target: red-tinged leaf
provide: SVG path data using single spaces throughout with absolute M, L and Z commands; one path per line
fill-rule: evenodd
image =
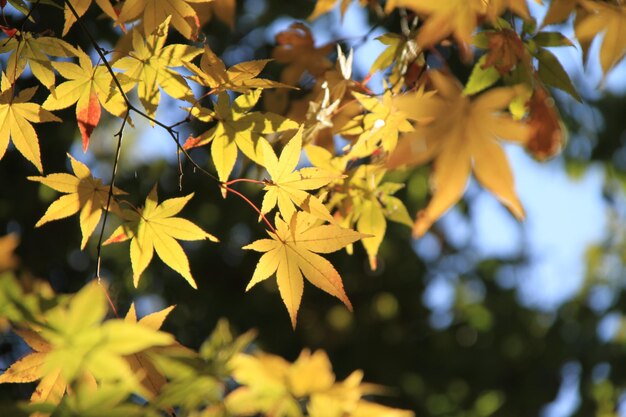
M 529 106 L 530 116 L 528 122 L 530 129 L 530 134 L 528 142 L 526 144 L 526 149 L 537 159 L 541 161 L 551 158 L 560 152 L 566 140 L 566 134 L 561 123 L 559 115 L 553 100 L 545 89 L 537 87 L 530 101 Z
M 83 95 L 79 100 L 76 107 L 76 113 L 78 125 L 81 134 L 83 151 L 86 152 L 88 148 L 90 137 L 93 131 L 99 122 L 101 115 L 101 108 L 95 88 L 91 88 L 90 96 Z
M 200 142 L 204 139 L 201 137 L 194 137 L 190 136 L 182 146 L 185 150 L 193 148 L 201 145 Z
M 17 29 L 4 26 L 0 25 L 0 29 L 10 38 L 12 38 L 15 34 L 17 31 Z M 4 8 L 4 6 L 0 6 L 3 8 Z M 6 0 L 5 1 L 4 3 L 6 4 Z

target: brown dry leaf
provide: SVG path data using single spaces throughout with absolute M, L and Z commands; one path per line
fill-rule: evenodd
M 487 34 L 489 51 L 487 54 L 483 68 L 494 67 L 501 76 L 509 72 L 518 65 L 518 63 L 524 60 L 528 60 L 529 56 L 521 39 L 515 31 L 508 29 L 504 29 L 499 31 L 489 31 Z
M 556 107 L 553 99 L 545 89 L 537 85 L 529 104 L 529 112 L 530 114 L 528 122 L 530 129 L 529 138 L 525 148 L 537 159 L 541 161 L 551 158 L 560 152 L 566 141 L 566 132 L 563 128 L 558 111 Z
M 288 29 L 276 35 L 276 39 L 277 45 L 273 52 L 273 57 L 278 62 L 286 65 L 281 75 L 281 81 L 287 84 L 296 85 L 305 71 L 307 71 L 315 77 L 319 77 L 332 67 L 332 62 L 326 57 L 335 48 L 334 44 L 327 44 L 320 47 L 316 47 L 313 37 L 309 28 L 302 23 L 293 23 Z
M 500 138 L 523 144 L 527 142 L 529 127 L 500 112 L 517 96 L 517 89 L 506 87 L 492 89 L 473 99 L 462 94 L 462 87 L 456 78 L 432 70 L 430 77 L 437 91 L 437 95 L 410 94 L 396 99 L 396 106 L 405 111 L 410 119 L 428 122 L 402 140 L 388 162 L 391 167 L 422 162 L 434 159 L 434 169 L 431 178 L 433 196 L 427 207 L 419 213 L 413 231 L 416 236 L 422 236 L 430 227 L 437 220 L 461 198 L 472 170 L 480 184 L 492 193 L 519 219 L 524 218 L 524 211 L 515 191 L 513 176 L 504 151 L 499 143 Z

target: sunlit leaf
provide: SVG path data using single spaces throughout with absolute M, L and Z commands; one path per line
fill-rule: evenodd
M 397 98 L 397 105 L 416 121 L 432 120 L 399 143 L 395 153 L 390 156 L 389 166 L 396 166 L 422 163 L 434 158 L 434 169 L 431 178 L 434 195 L 426 208 L 418 213 L 418 217 L 413 230 L 415 235 L 422 236 L 434 222 L 462 197 L 470 174 L 472 170 L 479 183 L 491 192 L 519 219 L 524 218 L 524 211 L 515 191 L 512 172 L 499 140 L 504 139 L 523 144 L 528 140 L 528 127 L 523 123 L 514 120 L 508 115 L 501 113 L 518 93 L 512 88 L 494 88 L 472 99 L 464 95 L 456 79 L 438 72 L 431 72 L 430 76 L 438 92 L 436 96 L 426 96 L 417 92 Z
M 44 177 L 28 177 L 29 180 L 39 182 L 57 191 L 65 194 L 51 204 L 44 215 L 34 227 L 38 227 L 48 222 L 68 217 L 80 212 L 80 225 L 82 234 L 81 249 L 83 249 L 100 220 L 103 210 L 107 208 L 107 204 L 110 187 L 102 184 L 101 180 L 93 177 L 88 167 L 68 154 L 70 159 L 74 175 L 62 173 L 50 174 Z M 110 199 L 109 210 L 115 211 L 119 210 L 115 197 Z M 121 189 L 114 188 L 113 192 L 114 196 L 125 194 Z
M 351 310 L 352 306 L 344 290 L 341 277 L 329 261 L 318 254 L 334 252 L 364 237 L 361 233 L 339 227 L 335 225 L 317 225 L 317 218 L 304 212 L 296 212 L 288 224 L 276 214 L 276 233 L 268 231 L 271 239 L 264 239 L 258 240 L 242 248 L 264 253 L 257 264 L 254 274 L 246 289 L 248 290 L 258 283 L 275 274 L 281 296 L 291 318 L 292 326 L 296 325 L 298 311 L 303 291 L 304 278 L 320 289 L 338 298 Z
M 15 96 L 13 87 L 5 90 L 0 93 L 0 159 L 2 159 L 9 145 L 9 140 L 11 140 L 16 149 L 37 168 L 41 174 L 43 171 L 39 143 L 39 139 L 32 123 L 52 122 L 53 121 L 60 122 L 61 120 L 38 104 L 29 102 L 36 90 L 36 87 L 23 90 Z M 3 81 L 7 76 L 2 74 Z
M 104 244 L 123 242 L 130 239 L 130 255 L 133 272 L 133 281 L 136 288 L 142 274 L 152 259 L 155 250 L 164 263 L 180 274 L 193 288 L 197 288 L 197 284 L 191 274 L 187 257 L 177 240 L 202 240 L 207 239 L 216 242 L 216 238 L 188 220 L 174 216 L 180 212 L 189 200 L 193 197 L 193 193 L 183 197 L 168 199 L 158 204 L 156 184 L 146 199 L 144 208 L 124 210 L 125 223 L 116 229 Z
M 282 218 L 291 218 L 296 211 L 295 205 L 319 218 L 333 223 L 333 219 L 328 210 L 318 198 L 307 191 L 318 189 L 341 177 L 342 176 L 314 167 L 295 170 L 299 161 L 302 148 L 302 130 L 301 128 L 283 149 L 279 159 L 268 142 L 262 142 L 263 156 L 263 164 L 270 175 L 270 180 L 266 182 L 265 188 L 266 192 L 261 209 L 261 213 L 267 213 L 278 205 Z
M 115 67 L 125 71 L 124 75 L 138 84 L 138 92 L 139 98 L 148 115 L 153 117 L 160 102 L 160 88 L 171 97 L 181 100 L 194 101 L 193 92 L 182 75 L 172 67 L 181 67 L 203 51 L 191 45 L 177 44 L 164 45 L 169 31 L 170 17 L 160 23 L 151 34 L 145 36 L 136 28 L 132 33 L 132 50 L 127 57 L 122 58 L 115 62 Z

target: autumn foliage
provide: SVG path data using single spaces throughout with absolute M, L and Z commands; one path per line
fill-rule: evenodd
M 580 101 L 580 97 L 558 59 L 548 48 L 571 48 L 578 41 L 587 60 L 590 41 L 600 37 L 599 63 L 605 75 L 626 55 L 626 7 L 619 2 L 552 0 L 542 23 L 535 22 L 526 0 L 398 0 L 356 2 L 378 19 L 400 18 L 402 31 L 364 40 L 386 45 L 364 79 L 353 75 L 353 51 L 338 43 L 318 45 L 306 23 L 295 23 L 278 33 L 271 57 L 227 66 L 202 38 L 202 28 L 218 19 L 233 27 L 236 2 L 228 0 L 35 1 L 28 5 L 16 0 L 1 5 L 23 14 L 3 26 L 0 53 L 4 57 L 0 97 L 0 159 L 8 152 L 18 152 L 35 167 L 28 179 L 60 193 L 34 227 L 78 215 L 82 238 L 76 233 L 76 246 L 84 249 L 91 240 L 98 250 L 94 281 L 72 296 L 57 295 L 44 282 L 27 292 L 14 275 L 15 261 L 0 264 L 0 316 L 33 350 L 0 375 L 0 383 L 38 382 L 30 401 L 21 411 L 35 415 L 95 415 L 96 410 L 114 415 L 266 416 L 410 416 L 411 412 L 393 409 L 365 400 L 363 396 L 385 392 L 379 387 L 363 383 L 359 370 L 338 382 L 324 351 L 304 351 L 293 363 L 259 351 L 251 353 L 252 333 L 235 337 L 223 321 L 198 352 L 182 347 L 171 334 L 159 330 L 173 306 L 138 319 L 133 306 L 122 319 L 110 298 L 100 269 L 101 253 L 114 244 L 128 246 L 134 287 L 156 256 L 195 289 L 198 284 L 180 241 L 209 241 L 202 250 L 213 251 L 220 239 L 185 217 L 184 207 L 195 195 L 181 185 L 181 196 L 159 196 L 158 177 L 142 195 L 131 195 L 115 186 L 117 165 L 125 156 L 120 143 L 140 118 L 176 144 L 179 176 L 192 170 L 205 176 L 207 185 L 218 188 L 225 199 L 246 203 L 251 217 L 258 218 L 257 236 L 242 248 L 258 253 L 258 262 L 245 291 L 273 277 L 294 329 L 306 282 L 339 299 L 351 311 L 353 307 L 340 273 L 325 255 L 362 244 L 373 271 L 379 266 L 379 249 L 390 221 L 407 226 L 418 239 L 462 199 L 470 177 L 496 197 L 518 221 L 526 217 L 503 146 L 506 142 L 524 148 L 540 161 L 559 153 L 566 136 L 550 93 L 554 87 Z M 77 126 L 84 153 L 90 153 L 90 137 L 102 130 L 103 110 L 118 119 L 119 127 L 108 142 L 114 155 L 111 178 L 97 178 L 79 155 L 68 155 L 71 172 L 47 172 L 36 124 L 61 121 L 55 111 L 73 108 L 76 117 L 63 122 Z M 400 173 L 420 165 L 430 170 L 430 200 L 413 217 L 396 193 L 404 187 Z M 94 8 L 120 33 L 111 52 L 100 46 L 83 19 Z M 59 36 L 37 31 L 37 22 L 27 24 L 34 9 L 63 8 L 64 26 L 55 30 Z M 166 95 L 185 113 L 182 122 L 170 125 L 158 119 Z M 310 20 L 338 9 L 344 14 L 351 1 L 316 1 Z M 464 80 L 447 66 L 443 51 L 464 61 L 470 75 Z M 574 16 L 575 40 L 546 28 Z M 90 40 L 90 51 L 63 40 L 70 31 L 78 31 Z M 239 188 L 243 182 L 263 190 L 262 200 L 256 201 Z M 278 77 L 261 75 L 271 61 L 281 69 Z M 178 137 L 182 123 L 196 129 L 188 138 Z M 45 102 L 32 100 L 38 87 L 48 90 Z M 0 257 L 11 260 L 12 245 L 0 246 Z M 209 162 L 198 162 L 199 148 L 209 153 Z M 373 74 L 383 74 L 380 86 L 370 83 Z M 31 73 L 38 86 L 22 87 Z M 236 388 L 228 387 L 228 379 L 236 381 Z

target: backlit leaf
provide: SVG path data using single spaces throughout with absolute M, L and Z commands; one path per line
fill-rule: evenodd
M 194 288 L 198 288 L 191 274 L 187 257 L 177 240 L 201 240 L 208 239 L 216 243 L 217 239 L 186 219 L 174 216 L 180 212 L 189 200 L 193 197 L 193 193 L 183 197 L 169 199 L 159 203 L 155 185 L 145 201 L 144 207 L 136 210 L 124 210 L 125 223 L 116 229 L 104 244 L 116 243 L 131 239 L 130 246 L 130 254 L 133 272 L 133 280 L 135 287 L 138 285 L 141 275 L 152 259 L 154 252 L 170 267 L 181 275 Z
M 271 113 L 251 112 L 252 108 L 257 104 L 261 94 L 261 90 L 252 90 L 236 98 L 231 106 L 230 97 L 226 92 L 221 92 L 213 110 L 201 107 L 192 107 L 192 114 L 202 120 L 216 119 L 219 123 L 197 137 L 190 137 L 183 146 L 187 149 L 211 143 L 211 156 L 221 182 L 226 182 L 231 174 L 238 156 L 238 150 L 242 151 L 246 156 L 257 163 L 262 164 L 262 153 L 260 143 L 265 140 L 262 134 L 275 133 L 298 128 L 298 124 L 281 116 Z
M 39 227 L 48 222 L 68 217 L 80 212 L 80 225 L 82 234 L 81 249 L 83 249 L 100 220 L 103 210 L 106 209 L 110 186 L 103 185 L 101 180 L 93 177 L 88 167 L 68 154 L 75 175 L 60 173 L 50 174 L 44 177 L 28 177 L 29 180 L 39 182 L 59 192 L 66 193 L 50 205 L 45 213 L 34 227 Z M 115 211 L 119 210 L 117 203 L 113 197 L 110 202 L 109 210 Z M 113 196 L 125 194 L 121 189 L 114 188 Z
M 39 104 L 28 102 L 36 90 L 36 88 L 24 89 L 15 97 L 13 87 L 0 92 L 0 159 L 2 159 L 9 145 L 9 140 L 11 140 L 16 149 L 37 168 L 41 174 L 43 170 L 40 153 L 39 140 L 36 132 L 31 123 L 53 122 L 52 121 L 60 122 L 61 120 L 48 111 L 42 108 Z M 2 74 L 3 81 L 7 76 Z
M 270 60 L 261 60 L 241 62 L 227 69 L 221 59 L 206 45 L 201 60 L 200 67 L 188 61 L 184 62 L 185 67 L 193 73 L 189 78 L 201 85 L 209 88 L 214 92 L 229 90 L 243 93 L 254 89 L 277 88 L 277 87 L 294 88 L 289 85 L 270 80 L 257 77 Z
M 110 113 L 119 117 L 124 117 L 127 109 L 124 99 L 114 84 L 112 76 L 104 65 L 94 66 L 89 56 L 78 48 L 76 54 L 79 59 L 79 64 L 68 62 L 54 62 L 53 66 L 67 81 L 57 86 L 57 95 L 48 97 L 42 106 L 49 110 L 60 110 L 76 104 L 76 118 L 82 139 L 83 152 L 87 151 L 91 134 L 100 121 L 101 105 Z M 134 85 L 122 74 L 116 75 L 127 93 Z
M 341 277 L 329 261 L 318 254 L 334 252 L 364 237 L 361 233 L 333 225 L 316 225 L 317 218 L 304 212 L 296 212 L 288 224 L 276 214 L 276 233 L 267 231 L 271 239 L 260 239 L 242 248 L 264 252 L 257 264 L 254 274 L 246 289 L 248 290 L 258 283 L 276 274 L 279 291 L 291 318 L 292 326 L 296 327 L 297 315 L 303 291 L 304 278 L 322 290 L 338 298 L 351 310 L 352 306 L 344 290 Z
M 306 191 L 318 189 L 341 177 L 331 172 L 316 168 L 303 168 L 299 170 L 295 170 L 299 160 L 302 149 L 302 130 L 301 128 L 283 149 L 279 159 L 267 141 L 262 142 L 263 156 L 263 164 L 267 169 L 271 179 L 266 182 L 265 188 L 266 192 L 261 209 L 262 214 L 269 213 L 277 204 L 283 218 L 291 218 L 296 211 L 295 205 L 319 218 L 330 222 L 334 221 L 328 210 L 319 199 Z
M 395 166 L 422 163 L 434 158 L 434 170 L 431 178 L 434 195 L 428 206 L 419 213 L 413 231 L 416 236 L 422 236 L 434 222 L 462 197 L 469 175 L 473 171 L 479 183 L 492 193 L 519 219 L 524 218 L 524 211 L 515 191 L 512 172 L 498 140 L 505 139 L 524 144 L 528 138 L 528 127 L 523 123 L 515 121 L 508 115 L 501 113 L 518 93 L 512 88 L 494 88 L 473 99 L 463 95 L 461 87 L 456 79 L 438 72 L 431 72 L 430 77 L 438 92 L 436 96 L 428 96 L 412 93 L 397 99 L 399 107 L 403 108 L 415 120 L 427 120 L 430 116 L 432 121 L 409 135 L 400 143 L 395 153 L 390 156 L 389 166 Z
M 183 76 L 172 67 L 182 67 L 184 63 L 190 61 L 203 51 L 191 45 L 177 44 L 164 45 L 169 31 L 169 25 L 172 18 L 169 17 L 160 23 L 149 36 L 142 34 L 137 28 L 132 31 L 132 45 L 133 49 L 128 55 L 116 61 L 114 67 L 125 71 L 124 75 L 138 84 L 138 94 L 141 102 L 149 116 L 154 117 L 157 108 L 160 101 L 160 88 L 171 97 L 181 100 L 194 101 L 193 93 Z M 126 5 L 130 4 L 127 0 Z
M 199 18 L 190 3 L 201 3 L 208 2 L 211 0 L 126 0 L 121 9 L 118 18 L 119 22 L 130 22 L 141 18 L 144 35 L 147 39 L 158 27 L 167 18 L 171 18 L 171 24 L 181 34 L 188 39 L 196 39 L 200 25 Z
M 616 5 L 608 3 L 585 1 L 581 1 L 582 6 L 590 13 L 581 20 L 576 22 L 575 29 L 576 36 L 581 43 L 590 41 L 600 34 L 603 34 L 602 44 L 600 48 L 600 63 L 605 75 L 623 59 L 626 54 L 626 5 Z

